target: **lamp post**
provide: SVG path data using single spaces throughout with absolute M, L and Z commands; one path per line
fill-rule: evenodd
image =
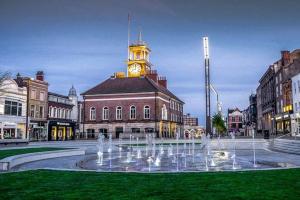
M 212 127 L 211 126 L 211 116 L 210 97 L 210 79 L 209 54 L 209 44 L 208 37 L 203 37 L 204 58 L 205 76 L 205 93 L 206 101 L 205 99 L 206 109 L 206 135 L 209 134 L 211 134 Z

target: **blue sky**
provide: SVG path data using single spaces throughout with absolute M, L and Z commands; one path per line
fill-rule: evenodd
M 300 14 L 300 2 L 296 0 L 279 1 L 275 0 L 184 0 L 84 0 L 65 1 L 61 0 L 0 0 L 0 70 L 10 70 L 14 75 L 18 72 L 27 76 L 33 76 L 37 70 L 45 70 L 46 78 L 50 85 L 50 91 L 66 94 L 73 83 L 79 94 L 104 80 L 117 71 L 126 71 L 126 66 L 125 62 L 127 54 L 127 15 L 130 11 L 132 18 L 132 40 L 136 40 L 138 31 L 142 29 L 144 39 L 152 48 L 151 61 L 160 74 L 167 76 L 169 89 L 186 102 L 184 110 L 200 118 L 200 122 L 204 125 L 204 75 L 202 41 L 202 36 L 209 36 L 210 44 L 212 82 L 219 91 L 224 111 L 229 107 L 239 107 L 243 109 L 248 105 L 248 96 L 255 91 L 259 79 L 266 69 L 268 65 L 279 59 L 281 50 L 292 50 L 300 47 L 300 28 L 299 24 Z M 212 101 L 213 109 L 215 108 L 215 97 Z

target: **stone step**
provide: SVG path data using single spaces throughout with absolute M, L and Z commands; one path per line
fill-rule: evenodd
M 299 146 L 289 145 L 278 144 L 276 143 L 272 146 L 277 147 L 290 148 L 296 149 L 300 149 L 300 146 L 298 145 Z
M 296 154 L 300 154 L 300 151 L 296 151 L 290 150 L 283 148 L 272 148 L 272 150 L 286 153 Z
M 275 139 L 273 142 L 269 142 L 268 147 L 270 149 L 276 151 L 295 154 L 300 154 L 300 142 L 298 141 L 282 139 Z

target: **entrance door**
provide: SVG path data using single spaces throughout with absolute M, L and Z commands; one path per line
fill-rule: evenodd
M 116 138 L 119 138 L 119 136 L 122 132 L 123 134 L 123 127 L 116 127 Z

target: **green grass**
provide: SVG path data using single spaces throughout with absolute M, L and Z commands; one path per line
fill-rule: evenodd
M 241 172 L 226 172 L 206 173 L 152 174 L 120 173 L 73 172 L 67 171 L 53 171 L 45 170 L 0 174 L 0 199 L 53 199 L 57 200 L 62 199 L 97 199 L 101 200 L 110 199 L 138 199 L 177 199 L 182 200 L 186 199 L 223 200 L 272 200 L 276 199 L 281 200 L 287 200 L 300 199 L 300 169 L 290 169 L 286 170 L 257 171 Z
M 48 151 L 63 150 L 68 148 L 58 148 L 46 147 L 42 147 L 40 148 L 30 148 L 18 149 L 14 149 L 0 150 L 0 160 L 7 157 L 12 156 L 23 154 L 29 153 L 42 152 Z

